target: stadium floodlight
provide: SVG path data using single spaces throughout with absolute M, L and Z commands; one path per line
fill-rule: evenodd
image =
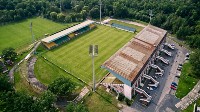
M 95 90 L 95 75 L 94 62 L 94 57 L 98 55 L 98 45 L 90 45 L 89 48 L 89 54 L 92 58 L 92 66 L 93 80 L 93 93 Z
M 101 23 L 101 10 L 102 4 L 101 0 L 99 1 L 100 9 L 100 25 Z
M 150 24 L 153 14 L 152 15 L 152 10 L 149 9 L 150 22 L 148 23 Z
M 62 11 L 61 0 L 60 1 L 60 14 Z
M 32 29 L 32 25 L 33 27 L 32 23 L 31 21 L 30 25 L 30 29 L 32 38 L 33 45 L 35 41 L 33 32 Z M 35 52 L 36 51 L 32 52 L 35 53 Z

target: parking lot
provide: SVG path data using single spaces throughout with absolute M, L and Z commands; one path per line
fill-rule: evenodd
M 165 95 L 171 93 L 171 94 L 175 94 L 175 91 L 173 90 L 171 90 L 170 86 L 173 81 L 178 82 L 178 78 L 175 77 L 177 74 L 178 73 L 177 68 L 179 64 L 184 62 L 185 55 L 188 51 L 185 48 L 181 47 L 177 44 L 172 41 L 173 40 L 167 39 L 167 42 L 173 44 L 175 44 L 176 48 L 177 49 L 173 50 L 169 48 L 166 46 L 163 48 L 165 49 L 171 52 L 172 52 L 172 57 L 168 56 L 164 53 L 161 54 L 162 57 L 169 60 L 169 65 L 167 65 L 160 61 L 160 60 L 156 62 L 156 66 L 157 65 L 162 69 L 164 70 L 164 75 L 161 77 L 159 77 L 156 79 L 159 83 L 159 85 L 157 89 L 155 90 L 148 90 L 147 88 L 149 81 L 150 80 L 146 80 L 144 85 L 142 89 L 144 89 L 148 94 L 152 96 L 152 100 L 149 106 L 144 106 L 139 102 L 140 96 L 139 94 L 136 96 L 135 101 L 132 106 L 132 108 L 137 109 L 137 111 L 145 112 L 154 111 L 155 111 L 159 108 L 157 108 L 161 101 L 164 99 Z M 148 75 L 152 76 L 155 75 L 155 71 L 153 68 Z

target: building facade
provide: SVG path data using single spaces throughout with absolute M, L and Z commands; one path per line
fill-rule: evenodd
M 142 85 L 142 79 L 145 78 L 152 80 L 155 83 L 151 85 L 157 87 L 159 83 L 160 82 L 158 82 L 150 76 L 147 75 L 151 67 L 158 69 L 158 75 L 162 75 L 164 71 L 158 66 L 154 64 L 155 60 L 158 58 L 167 63 L 167 60 L 166 60 L 161 57 L 159 57 L 159 55 L 164 46 L 164 44 L 166 41 L 167 31 L 151 25 L 148 25 L 140 32 L 126 44 L 107 60 L 103 63 L 102 68 L 108 70 L 110 74 L 111 74 L 123 83 L 123 86 L 120 86 L 123 88 L 123 92 L 122 92 L 128 99 L 132 99 L 132 96 L 138 93 L 144 94 L 146 97 L 145 101 L 151 100 L 151 96 L 149 95 L 143 90 L 139 87 Z M 108 84 L 106 85 L 113 86 L 112 84 Z

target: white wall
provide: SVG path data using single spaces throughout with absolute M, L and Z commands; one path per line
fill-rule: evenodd
M 131 100 L 132 98 L 132 87 L 128 86 L 129 85 L 124 84 L 124 93 L 125 97 Z

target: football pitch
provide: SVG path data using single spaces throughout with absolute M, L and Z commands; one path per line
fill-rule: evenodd
M 54 33 L 64 28 L 66 28 L 72 25 L 73 24 L 62 24 L 53 22 L 49 20 L 38 17 L 35 18 L 27 19 L 23 21 L 15 23 L 11 23 L 0 27 L 0 53 L 4 48 L 11 47 L 12 47 L 16 49 L 19 49 L 29 45 L 32 41 L 32 38 L 30 28 L 30 24 L 32 21 L 32 28 L 34 36 L 34 37 L 36 40 L 39 39 L 44 38 L 44 35 L 48 33 L 49 34 Z
M 101 68 L 100 69 L 101 65 L 105 61 L 111 56 L 126 43 L 132 38 L 137 34 L 135 34 L 109 27 L 108 26 L 98 25 L 95 29 L 84 34 L 58 47 L 43 54 L 44 57 L 61 67 L 70 72 L 74 75 L 78 77 L 89 84 L 91 84 L 92 80 L 92 61 L 90 56 L 89 55 L 89 45 L 94 44 L 99 46 L 99 53 L 97 57 L 95 57 L 95 73 L 96 81 L 98 81 L 105 75 L 106 75 L 107 71 Z

